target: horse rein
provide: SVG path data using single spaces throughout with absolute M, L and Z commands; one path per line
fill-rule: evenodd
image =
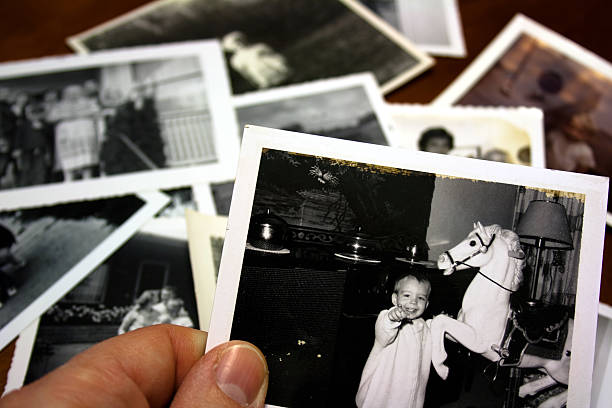
M 479 268 L 468 264 L 466 262 L 478 255 L 487 253 L 488 249 L 492 244 L 496 237 L 496 234 L 493 234 L 488 244 L 485 244 L 483 240 L 480 235 L 476 232 L 476 236 L 482 245 L 475 251 L 462 260 L 455 261 L 449 251 L 444 252 L 449 259 L 452 265 L 453 271 L 455 271 L 458 265 L 464 265 L 472 269 L 477 269 L 477 273 L 481 275 L 491 282 L 503 289 L 511 293 L 517 292 L 516 291 L 509 289 L 504 286 L 483 273 L 481 272 Z

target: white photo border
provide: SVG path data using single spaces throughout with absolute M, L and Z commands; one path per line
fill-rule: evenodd
M 16 341 L 10 366 L 7 374 L 5 387 L 0 397 L 1 397 L 14 390 L 21 388 L 25 381 L 38 330 L 40 318 L 37 318 L 27 326 L 19 335 Z
M 245 128 L 236 184 L 228 221 L 213 312 L 207 344 L 207 351 L 230 338 L 231 331 L 247 236 L 262 150 L 271 149 L 404 169 L 472 179 L 585 194 L 582 235 L 583 239 L 578 270 L 590 273 L 578 273 L 575 319 L 573 336 L 578 347 L 573 347 L 568 403 L 568 407 L 581 407 L 589 405 L 598 304 L 601 264 L 604 238 L 608 180 L 603 177 L 455 157 L 422 152 L 414 152 L 382 146 L 347 141 L 252 126 Z
M 462 58 L 467 55 L 460 14 L 457 0 L 438 0 L 443 11 L 445 18 L 447 33 L 449 37 L 449 41 L 448 45 L 440 44 L 414 43 L 422 50 L 436 56 L 442 56 L 458 58 Z M 402 10 L 402 5 L 409 3 L 404 0 L 395 0 L 399 8 L 398 12 L 400 20 L 405 13 Z M 417 0 L 421 2 L 428 2 L 432 0 Z M 418 16 L 413 17 L 418 18 Z

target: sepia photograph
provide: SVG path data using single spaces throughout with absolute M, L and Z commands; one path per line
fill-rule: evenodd
M 343 141 L 249 125 L 245 131 L 240 165 L 221 261 L 215 301 L 207 348 L 231 339 L 249 340 L 265 354 L 270 372 L 267 407 L 324 406 L 367 406 L 484 407 L 497 406 L 530 407 L 552 398 L 559 406 L 582 407 L 589 404 L 598 300 L 591 295 L 599 286 L 606 210 L 607 178 L 537 168 Z
M 208 331 L 211 317 L 214 297 L 219 268 L 224 241 L 227 222 L 227 217 L 210 215 L 195 211 L 188 211 L 186 215 L 190 259 L 193 271 L 194 285 L 198 308 L 198 314 L 200 321 L 200 326 L 202 330 Z
M 160 0 L 144 6 L 115 19 L 69 38 L 67 43 L 79 53 L 115 48 L 210 38 L 217 38 L 221 42 L 229 68 L 233 94 L 239 94 L 257 90 L 368 71 L 373 71 L 384 92 L 393 90 L 433 65 L 433 60 L 383 20 L 355 0 L 294 0 L 289 3 L 284 0 L 251 0 L 247 1 L 225 0 Z
M 418 47 L 431 55 L 462 58 L 466 56 L 466 51 L 462 28 L 461 19 L 457 0 L 358 0 L 404 35 Z
M 403 104 L 387 104 L 387 111 L 393 122 L 393 132 L 397 141 L 395 145 L 409 149 L 517 164 L 545 167 L 544 140 L 544 118 L 541 110 L 536 108 L 460 106 L 447 107 Z
M 148 193 L 95 200 L 85 200 L 48 206 L 30 207 L 8 210 L 0 210 L 0 229 L 2 237 L 0 264 L 0 349 L 12 340 L 31 322 L 43 313 L 128 239 L 167 202 L 167 197 L 159 193 Z
M 222 136 L 235 129 L 234 113 L 229 103 L 229 86 L 219 45 L 214 40 L 176 46 L 152 47 L 96 54 L 88 56 L 70 56 L 15 63 L 0 64 L 0 107 L 3 119 L 2 144 L 0 168 L 0 189 L 12 189 L 96 179 L 123 177 L 139 190 L 162 187 L 157 183 L 190 183 L 185 178 L 190 168 L 199 167 L 201 179 L 208 172 L 220 172 L 225 166 L 230 175 L 238 150 L 238 143 Z
M 465 71 L 433 102 L 438 105 L 538 106 L 544 113 L 546 167 L 553 169 L 592 174 L 609 177 L 612 173 L 612 122 L 609 117 L 612 110 L 612 64 L 556 33 L 519 14 Z

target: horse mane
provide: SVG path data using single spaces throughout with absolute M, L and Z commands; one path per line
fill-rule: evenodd
M 505 242 L 509 251 L 513 251 L 519 253 L 523 253 L 520 243 L 519 236 L 514 231 L 502 228 L 496 224 L 495 224 L 484 227 L 486 231 L 491 237 L 494 234 Z M 523 279 L 523 275 L 522 271 L 526 260 L 513 257 L 510 257 L 510 265 L 514 270 L 514 276 L 511 289 L 516 291 Z

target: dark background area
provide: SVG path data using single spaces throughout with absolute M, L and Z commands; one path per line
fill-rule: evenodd
M 605 0 L 458 0 L 468 57 L 462 59 L 448 58 L 436 58 L 436 65 L 418 77 L 386 96 L 387 102 L 428 103 L 450 84 L 504 27 L 516 13 L 520 12 L 570 39 L 607 60 L 612 61 L 612 43 L 609 39 L 612 2 Z M 72 53 L 65 43 L 65 38 L 95 26 L 144 4 L 147 0 L 111 0 L 102 2 L 94 0 L 58 0 L 51 2 L 41 2 L 37 0 L 22 0 L 17 2 L 7 1 L 0 2 L 0 15 L 4 16 L 0 29 L 0 61 L 9 61 Z M 612 230 L 607 229 L 600 300 L 612 305 Z M 0 353 L 0 384 L 4 384 L 6 373 L 10 364 L 14 348 L 14 341 Z

